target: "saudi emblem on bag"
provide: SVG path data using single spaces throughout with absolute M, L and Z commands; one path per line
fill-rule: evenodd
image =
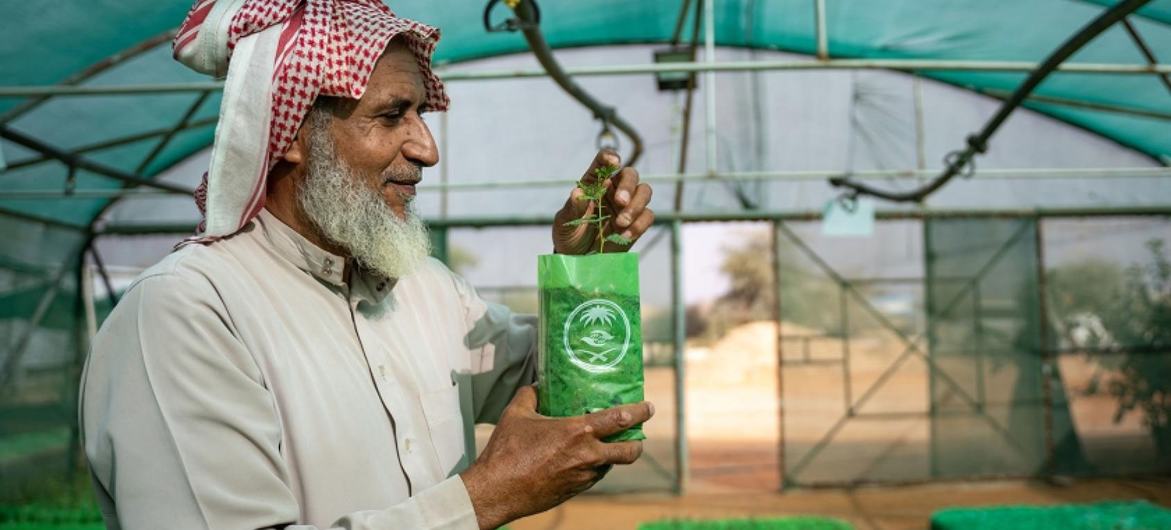
M 630 321 L 622 308 L 615 303 L 604 299 L 593 299 L 578 305 L 565 320 L 563 342 L 566 353 L 574 364 L 585 370 L 592 372 L 599 372 L 611 370 L 622 360 L 629 348 L 630 334 Z

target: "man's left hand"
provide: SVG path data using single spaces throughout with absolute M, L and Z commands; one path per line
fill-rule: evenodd
M 639 182 L 638 171 L 626 166 L 612 176 L 603 200 L 604 211 L 611 216 L 606 222 L 605 235 L 618 234 L 629 240 L 631 245 L 622 245 L 607 241 L 605 245 L 605 252 L 625 252 L 651 226 L 654 220 L 654 212 L 647 207 L 652 195 L 651 185 Z M 554 252 L 561 254 L 584 255 L 597 248 L 598 237 L 597 228 L 593 223 L 584 223 L 574 226 L 565 226 L 569 222 L 594 214 L 595 207 L 593 203 L 584 199 L 582 190 L 575 187 L 563 208 L 556 214 L 553 227 Z M 595 178 L 595 170 L 605 166 L 622 167 L 618 153 L 607 149 L 599 152 L 581 180 L 591 182 Z

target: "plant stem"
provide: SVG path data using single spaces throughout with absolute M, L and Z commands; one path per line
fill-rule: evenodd
M 604 220 L 603 216 L 604 210 L 603 200 L 599 199 L 597 202 L 598 217 L 598 224 L 599 254 L 604 253 Z

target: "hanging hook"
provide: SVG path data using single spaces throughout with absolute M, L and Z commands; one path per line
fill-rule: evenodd
M 855 191 L 841 193 L 836 200 L 843 210 L 848 213 L 854 213 L 858 207 L 858 197 L 859 193 Z
M 604 118 L 600 118 L 602 123 L 602 127 L 596 139 L 596 145 L 598 150 L 606 149 L 618 151 L 619 147 L 619 140 L 617 136 L 611 128 L 608 120 Z
M 944 163 L 946 167 L 957 167 L 957 176 L 963 179 L 969 179 L 975 174 L 975 162 L 974 157 L 969 155 L 966 160 L 963 161 L 961 166 L 961 157 L 965 156 L 965 151 L 950 151 L 944 158 Z
M 532 8 L 533 16 L 533 20 L 529 21 L 522 20 L 518 17 L 511 17 L 497 24 L 492 24 L 490 14 L 495 6 L 501 0 L 489 0 L 483 12 L 483 26 L 487 32 L 514 32 L 538 26 L 540 22 L 540 8 L 534 0 L 528 0 Z M 525 0 L 504 0 L 505 5 L 511 9 L 515 10 L 519 3 Z

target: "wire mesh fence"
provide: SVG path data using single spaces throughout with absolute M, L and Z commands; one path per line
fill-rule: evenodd
M 1103 476 L 1156 474 L 1171 471 L 1171 276 L 1166 246 L 1171 230 L 1170 216 L 921 216 L 902 214 L 878 220 L 871 236 L 844 239 L 823 234 L 818 220 L 762 216 L 755 222 L 740 221 L 741 234 L 715 245 L 728 286 L 706 303 L 686 302 L 678 293 L 702 288 L 679 267 L 711 250 L 685 238 L 693 222 L 660 224 L 645 236 L 641 251 L 647 396 L 657 404 L 658 416 L 647 428 L 646 454 L 639 464 L 614 471 L 598 486 L 601 491 L 670 491 L 710 485 L 766 488 L 1058 475 Z M 115 279 L 86 273 L 94 260 L 78 258 L 88 242 L 76 234 L 14 220 L 2 220 L 9 234 L 35 230 L 53 244 L 6 246 L 0 273 L 0 334 L 4 339 L 0 395 L 0 493 L 12 499 L 38 481 L 64 480 L 81 469 L 76 426 L 76 389 L 90 318 L 97 325 L 112 303 L 108 291 L 124 286 L 151 247 L 165 255 L 170 239 L 131 237 L 97 239 Z M 547 226 L 462 226 L 445 223 L 434 228 L 440 256 L 477 286 L 482 297 L 528 314 L 536 309 L 535 255 L 547 251 Z M 491 429 L 477 431 L 482 444 Z

